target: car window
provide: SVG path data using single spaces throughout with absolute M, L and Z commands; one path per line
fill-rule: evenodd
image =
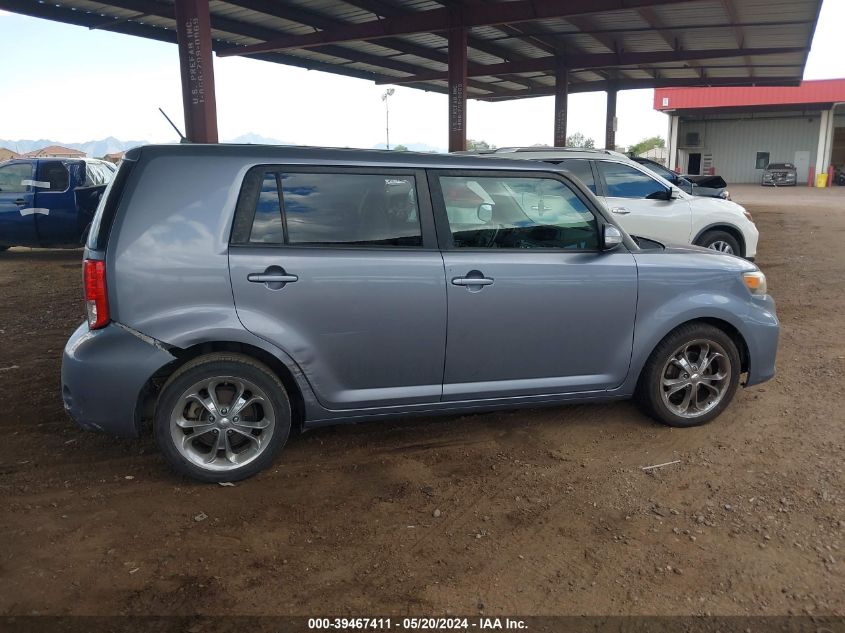
M 28 184 L 23 184 L 23 180 L 30 180 L 32 177 L 32 165 L 28 163 L 15 163 L 7 165 L 0 166 L 0 193 L 23 193 L 27 191 Z
M 578 250 L 595 250 L 599 241 L 596 218 L 582 200 L 563 182 L 549 178 L 440 176 L 439 181 L 454 246 L 458 248 L 477 248 L 522 249 L 551 248 Z
M 256 206 L 255 214 L 249 240 L 252 243 L 270 243 L 281 244 L 285 242 L 277 177 L 277 173 L 267 173 L 264 177 Z
M 45 191 L 58 192 L 62 192 L 67 190 L 69 186 L 69 173 L 67 168 L 62 162 L 48 162 L 42 164 L 40 170 L 40 180 L 49 183 L 49 188 Z
M 110 181 L 113 176 L 114 172 L 108 168 L 102 163 L 86 162 L 86 186 L 92 186 L 106 184 Z
M 567 159 L 559 162 L 560 166 L 569 171 L 580 180 L 588 188 L 594 193 L 596 193 L 596 186 L 589 160 L 583 159 Z
M 641 165 L 661 177 L 670 182 L 675 182 L 679 179 L 676 173 L 661 165 L 651 162 L 642 162 Z
M 265 176 L 257 203 L 250 242 L 286 243 L 292 245 L 422 247 L 422 234 L 417 199 L 415 180 L 412 176 L 364 174 L 283 172 L 269 173 Z M 280 202 L 282 211 L 281 219 L 277 219 Z
M 606 184 L 608 197 L 629 198 L 643 199 L 667 191 L 665 186 L 642 172 L 628 165 L 607 161 L 597 161 L 600 172 L 603 176 Z

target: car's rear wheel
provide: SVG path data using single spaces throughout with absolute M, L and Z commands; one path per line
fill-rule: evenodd
M 285 389 L 275 374 L 264 365 L 246 356 L 229 353 L 216 353 L 197 358 L 175 372 L 163 387 L 157 404 L 154 425 L 156 442 L 169 463 L 177 472 L 205 482 L 219 482 L 239 480 L 252 476 L 270 465 L 287 440 L 291 426 L 291 409 Z
M 638 400 L 648 415 L 670 426 L 685 427 L 701 425 L 717 417 L 728 405 L 736 392 L 741 371 L 740 357 L 735 343 L 725 332 L 712 325 L 698 322 L 680 326 L 664 338 L 652 353 L 643 369 L 638 386 Z
M 699 238 L 697 245 L 727 254 L 742 256 L 741 247 L 736 237 L 725 231 L 715 230 L 713 231 L 708 231 Z

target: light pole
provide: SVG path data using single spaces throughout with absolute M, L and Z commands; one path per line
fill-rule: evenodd
M 389 136 L 389 111 L 388 98 L 394 94 L 395 90 L 394 88 L 388 88 L 385 92 L 381 97 L 381 98 L 385 105 L 386 127 L 386 149 L 389 150 L 390 149 Z

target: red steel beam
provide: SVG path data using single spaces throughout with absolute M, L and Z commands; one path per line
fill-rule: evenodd
M 449 152 L 467 150 L 466 126 L 467 80 L 467 30 L 462 28 L 449 30 L 448 37 L 449 71 L 448 75 L 449 89 L 448 97 L 449 117 Z
M 187 140 L 197 143 L 218 143 L 218 136 L 210 19 L 209 0 L 175 0 L 175 11 L 177 38 L 181 76 L 182 94 Z
M 570 54 L 565 56 L 565 64 L 572 70 L 579 69 L 608 68 L 683 61 L 744 57 L 750 55 L 766 55 L 802 53 L 806 50 L 802 47 L 785 47 L 779 48 L 685 50 L 681 51 L 666 51 L 631 53 Z M 557 58 L 552 55 L 540 58 L 486 65 L 473 64 L 469 71 L 469 77 L 492 76 L 509 73 L 553 72 L 557 65 Z M 440 72 L 429 72 L 391 80 L 391 83 L 402 84 L 446 80 L 447 74 Z
M 546 0 L 539 2 L 532 0 L 515 0 L 510 2 L 494 3 L 476 0 L 461 6 L 459 12 L 450 7 L 414 12 L 356 24 L 351 24 L 307 34 L 283 36 L 271 41 L 220 52 L 221 56 L 238 55 L 303 48 L 357 40 L 370 40 L 393 36 L 442 31 L 457 28 L 465 28 L 511 24 L 554 18 L 560 18 L 651 6 L 677 4 L 694 0 Z

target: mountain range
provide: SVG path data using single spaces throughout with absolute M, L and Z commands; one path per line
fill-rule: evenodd
M 111 136 L 104 139 L 81 142 L 69 142 L 47 139 L 29 140 L 31 139 L 15 140 L 0 139 L 0 147 L 4 147 L 21 154 L 52 145 L 57 145 L 83 151 L 90 157 L 101 157 L 107 154 L 125 151 L 137 146 L 149 144 L 148 141 L 140 140 L 123 141 Z M 294 143 L 253 133 L 249 133 L 224 141 L 232 143 L 282 145 L 297 145 Z M 422 143 L 403 143 L 410 151 L 425 152 L 445 152 L 445 149 Z M 372 145 L 372 149 L 385 149 L 385 143 Z M 177 138 L 168 142 L 178 142 Z

